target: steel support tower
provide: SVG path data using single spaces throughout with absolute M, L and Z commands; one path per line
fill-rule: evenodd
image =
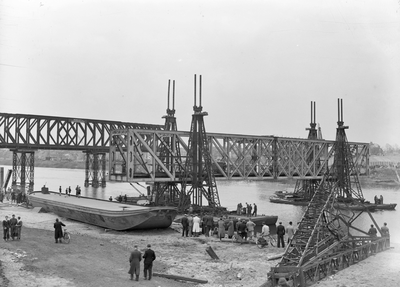
M 203 197 L 207 200 L 209 206 L 213 208 L 220 206 L 218 191 L 212 167 L 212 161 L 203 117 L 208 115 L 208 113 L 202 111 L 202 78 L 200 74 L 199 79 L 199 106 L 197 106 L 196 97 L 196 80 L 197 76 L 195 74 L 194 79 L 194 104 L 193 108 L 194 112 L 192 116 L 191 128 L 188 145 L 188 151 L 185 164 L 185 172 L 182 190 L 182 195 L 180 199 L 180 207 L 185 208 L 190 204 L 199 206 L 203 206 Z
M 362 198 L 357 172 L 352 157 L 352 153 L 346 137 L 345 130 L 349 127 L 343 126 L 343 110 L 342 101 L 338 101 L 338 125 L 335 144 L 333 148 L 334 160 L 332 167 L 324 175 L 318 188 L 313 195 L 290 244 L 286 247 L 285 252 L 277 266 L 272 268 L 269 274 L 272 286 L 278 286 L 278 280 L 282 277 L 289 281 L 289 286 L 297 286 L 304 287 L 360 261 L 377 252 L 384 251 L 390 247 L 389 237 L 370 237 L 365 230 L 365 218 L 360 220 L 362 212 L 367 212 L 371 220 L 381 234 L 381 230 L 368 210 L 353 212 L 349 210 L 341 211 L 334 208 L 338 198 Z
M 11 185 L 12 189 L 16 190 L 20 190 L 24 192 L 28 191 L 29 192 L 33 191 L 34 185 L 34 165 L 35 159 L 34 161 L 35 152 L 32 150 L 25 150 L 16 149 L 12 150 L 13 154 L 12 163 L 12 180 Z
M 102 152 L 86 151 L 85 172 L 85 177 L 84 186 L 86 187 L 90 186 L 95 187 L 106 187 L 106 153 Z
M 301 180 L 297 180 L 294 191 L 295 196 L 301 198 L 305 200 L 310 200 L 317 189 L 322 179 L 303 179 Z M 311 102 L 311 117 L 310 128 L 305 128 L 309 131 L 308 138 L 310 140 L 318 140 L 318 131 L 316 128 L 316 106 L 315 102 Z M 309 148 L 307 152 L 307 158 L 306 160 L 307 164 L 311 164 L 313 162 L 317 161 L 316 169 L 320 169 L 320 164 L 318 164 L 318 158 L 316 158 L 316 154 L 319 154 L 317 150 Z
M 177 141 L 171 136 L 167 136 L 163 139 L 165 144 L 160 147 L 160 159 L 166 168 L 171 172 L 175 171 L 178 175 L 182 175 L 183 169 L 180 150 L 181 148 L 179 141 Z M 179 205 L 179 198 L 181 194 L 182 180 L 176 180 L 178 181 L 155 182 L 153 188 L 153 200 L 156 205 L 164 204 L 167 205 Z M 167 109 L 167 114 L 161 118 L 165 118 L 165 124 L 164 131 L 177 131 L 177 123 L 175 115 L 175 80 L 172 81 L 172 109 L 170 109 L 170 86 L 171 82 L 169 79 L 168 84 Z M 164 172 L 159 165 L 158 167 L 158 172 Z M 176 164 L 176 162 L 180 162 L 182 164 Z M 169 152 L 173 150 L 173 153 Z

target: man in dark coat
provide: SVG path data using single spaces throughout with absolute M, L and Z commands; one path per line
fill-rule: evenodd
M 133 276 L 135 273 L 136 277 L 136 281 L 139 281 L 140 267 L 140 262 L 142 258 L 141 252 L 138 250 L 138 246 L 136 244 L 134 247 L 134 251 L 132 251 L 129 260 L 130 264 L 130 268 L 128 272 L 130 275 L 130 279 L 133 280 Z
M 254 206 L 252 216 L 257 216 L 257 206 L 254 202 Z
M 55 236 L 55 243 L 62 242 L 63 233 L 62 228 L 62 226 L 65 226 L 62 222 L 58 220 L 58 218 L 57 217 L 55 224 L 54 222 Z
M 282 224 L 282 222 L 279 222 L 279 225 L 277 227 L 277 234 L 278 240 L 277 247 L 280 248 L 280 244 L 282 244 L 282 248 L 286 247 L 285 246 L 284 239 L 285 232 L 285 228 Z
M 241 243 L 244 239 L 246 242 L 247 238 L 247 228 L 245 220 L 240 221 L 242 222 L 238 221 L 237 232 L 238 234 L 241 238 Z
M 186 236 L 187 237 L 188 237 L 189 225 L 189 221 L 186 214 L 182 217 L 181 221 L 182 227 L 182 237 Z
M 151 249 L 151 245 L 149 244 L 147 245 L 147 249 L 145 252 L 143 256 L 144 260 L 144 278 L 146 281 L 147 277 L 147 270 L 149 275 L 148 280 L 151 280 L 152 274 L 152 270 L 153 262 L 156 258 L 155 252 Z
M 12 240 L 14 240 L 14 237 L 17 237 L 17 230 L 16 226 L 18 221 L 15 217 L 14 213 L 9 221 L 11 236 Z
M 8 216 L 5 216 L 5 221 L 4 219 L 2 223 L 3 229 L 3 235 L 4 233 L 3 238 L 6 241 L 10 240 L 9 239 L 9 227 L 10 227 L 9 223 Z

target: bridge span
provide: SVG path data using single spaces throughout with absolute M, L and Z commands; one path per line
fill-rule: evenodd
M 214 133 L 207 133 L 214 175 L 218 180 L 259 180 L 285 178 L 311 178 L 318 179 L 322 177 L 327 167 L 332 163 L 334 141 L 322 140 L 314 140 L 295 138 Z M 189 132 L 175 131 L 161 131 L 126 129 L 111 131 L 110 164 L 110 179 L 118 181 L 138 182 L 136 181 L 153 182 L 180 181 L 188 149 Z M 348 143 L 359 171 L 367 174 L 369 147 L 367 143 L 355 143 Z M 181 148 L 179 157 L 176 150 L 169 148 L 170 143 L 180 142 Z M 165 157 L 173 160 L 166 161 Z M 162 155 L 161 150 L 166 151 Z
M 85 185 L 104 185 L 106 181 L 106 162 L 109 161 L 109 179 L 117 181 L 170 182 L 181 181 L 184 170 L 190 132 L 165 130 L 164 125 L 158 125 L 101 120 L 33 115 L 0 113 L 0 148 L 13 151 L 13 169 L 12 184 L 33 188 L 34 180 L 34 151 L 41 149 L 64 150 L 78 150 L 86 152 Z M 238 180 L 249 179 L 256 180 L 286 178 L 321 178 L 332 157 L 332 148 L 334 141 L 266 136 L 244 135 L 217 133 L 207 133 L 213 169 L 216 179 L 223 180 Z M 349 142 L 355 163 L 359 170 L 368 173 L 369 143 Z M 177 141 L 180 145 L 180 151 L 175 150 Z M 110 154 L 108 161 L 106 154 Z

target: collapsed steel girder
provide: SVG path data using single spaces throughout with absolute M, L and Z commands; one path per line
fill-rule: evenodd
M 344 126 L 343 117 L 339 111 L 339 117 L 335 143 L 332 149 L 333 162 L 331 166 L 327 165 L 327 169 L 317 189 L 313 195 L 290 243 L 277 266 L 272 268 L 269 274 L 272 286 L 278 286 L 278 278 L 288 279 L 292 286 L 304 287 L 336 272 L 377 252 L 390 248 L 390 241 L 388 237 L 371 237 L 364 229 L 366 224 L 361 218 L 362 213 L 367 213 L 379 232 L 383 236 L 381 231 L 368 209 L 355 212 L 349 208 L 345 211 L 336 208 L 338 203 L 357 201 L 362 207 L 363 197 L 358 177 L 357 161 L 353 160 L 352 146 L 348 144 L 345 131 L 348 127 Z

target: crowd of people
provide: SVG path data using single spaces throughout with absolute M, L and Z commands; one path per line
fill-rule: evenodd
M 5 218 L 2 223 L 3 231 L 3 237 L 4 241 L 9 241 L 10 239 L 15 240 L 19 240 L 21 239 L 21 235 L 22 223 L 21 217 L 16 218 L 14 214 L 13 214 L 9 220 L 9 216 L 5 216 Z
M 6 190 L 1 189 L 0 192 L 0 202 L 3 203 L 4 201 L 8 201 L 12 204 L 21 204 L 26 202 L 27 200 L 26 194 L 23 191 L 11 189 L 12 188 L 9 188 Z
M 184 214 L 181 219 L 182 231 L 182 237 L 198 237 L 203 234 L 206 237 L 214 236 L 221 240 L 226 237 L 230 239 L 236 234 L 242 242 L 244 241 L 256 239 L 257 235 L 255 229 L 256 225 L 251 217 L 247 218 L 231 217 L 221 217 L 217 220 L 215 220 L 211 213 L 206 213 L 201 217 L 197 214 Z M 295 232 L 295 229 L 292 222 L 289 222 L 288 226 L 284 227 L 280 221 L 279 224 L 276 228 L 278 245 L 276 246 L 279 247 L 285 248 L 285 242 L 284 237 L 287 237 L 286 243 L 289 244 L 293 237 Z M 270 230 L 268 225 L 263 221 L 260 236 L 265 237 L 270 235 Z

